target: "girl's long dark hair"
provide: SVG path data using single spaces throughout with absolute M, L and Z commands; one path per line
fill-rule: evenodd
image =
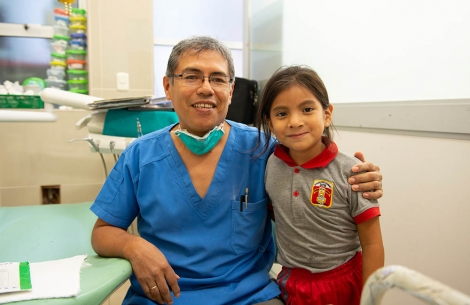
M 283 91 L 294 85 L 300 85 L 308 89 L 319 101 L 325 111 L 330 105 L 327 90 L 323 82 L 317 73 L 310 67 L 303 65 L 293 65 L 279 68 L 267 82 L 263 90 L 258 108 L 254 125 L 258 128 L 258 141 L 255 149 L 258 149 L 264 142 L 262 151 L 260 155 L 265 153 L 270 147 L 270 140 L 272 136 L 268 123 L 270 116 L 270 111 L 275 98 Z M 334 126 L 332 124 L 324 129 L 324 135 L 327 139 L 327 145 L 332 141 L 333 134 L 330 128 Z M 264 134 L 264 141 L 260 140 Z

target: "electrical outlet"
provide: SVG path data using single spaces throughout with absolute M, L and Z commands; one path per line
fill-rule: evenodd
M 59 204 L 60 202 L 60 185 L 50 185 L 48 186 L 41 186 L 42 205 L 43 204 Z

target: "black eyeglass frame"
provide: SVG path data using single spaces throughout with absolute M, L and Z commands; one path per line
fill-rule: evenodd
M 198 75 L 202 76 L 202 80 L 201 85 L 205 78 L 207 78 L 210 85 L 212 81 L 211 78 L 212 77 L 229 77 L 229 80 L 227 84 L 233 83 L 234 82 L 234 78 L 230 78 L 230 76 L 221 74 L 215 74 L 207 76 L 203 75 L 202 73 L 192 72 L 183 72 L 185 73 L 177 74 L 172 74 L 167 77 L 176 77 L 182 79 L 184 74 L 189 74 Z

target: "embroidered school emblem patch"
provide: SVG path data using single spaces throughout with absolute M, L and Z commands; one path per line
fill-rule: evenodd
M 315 180 L 312 186 L 311 201 L 312 205 L 326 208 L 330 208 L 332 204 L 334 187 L 334 183 L 330 181 L 322 180 Z

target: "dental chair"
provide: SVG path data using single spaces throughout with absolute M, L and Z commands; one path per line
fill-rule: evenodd
M 77 304 L 96 305 L 101 304 L 130 277 L 132 270 L 130 263 L 126 259 L 100 257 L 94 251 L 91 245 L 91 234 L 93 226 L 97 218 L 90 210 L 91 202 L 71 204 L 56 204 L 36 206 L 6 207 L 0 207 L 0 262 L 19 262 L 23 261 L 40 262 L 72 257 L 78 255 L 88 254 L 85 262 L 91 265 L 81 269 L 80 278 L 80 285 L 81 291 L 76 298 L 41 299 L 15 302 L 14 305 L 35 305 L 47 303 L 53 305 L 68 305 Z
M 385 293 L 392 288 L 397 288 L 423 301 L 427 304 L 438 305 L 470 305 L 470 297 L 454 289 L 420 273 L 403 266 L 395 265 L 390 265 L 376 270 L 367 280 L 362 292 L 360 305 L 379 305 Z

